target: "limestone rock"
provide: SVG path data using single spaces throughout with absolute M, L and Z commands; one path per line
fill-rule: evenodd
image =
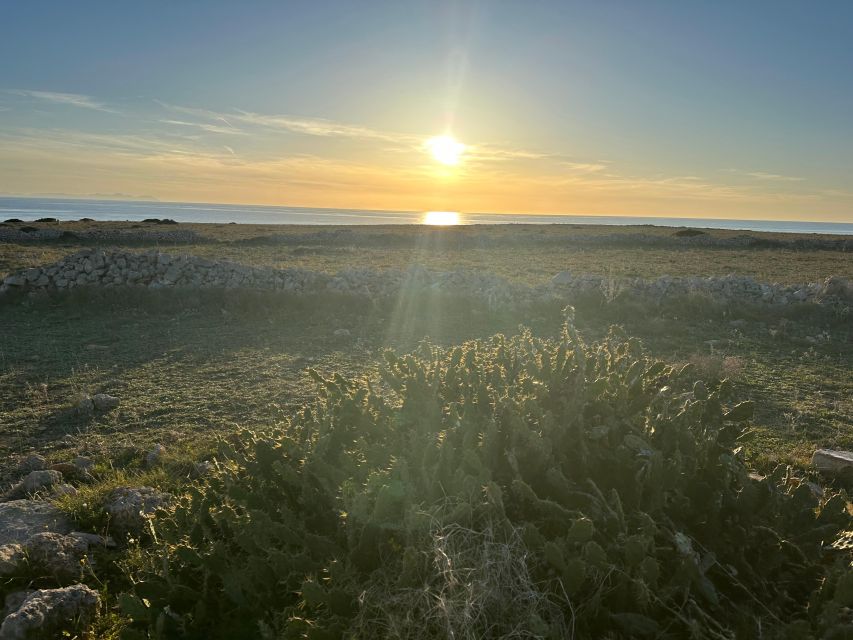
M 26 283 L 26 279 L 23 275 L 17 274 L 13 274 L 6 277 L 3 281 L 4 285 L 15 286 L 24 286 Z
M 16 543 L 12 543 L 6 545 L 0 546 L 0 577 L 13 575 L 18 569 L 24 561 L 26 557 L 23 545 Z
M 835 477 L 846 479 L 853 479 L 853 452 L 849 451 L 822 449 L 814 451 L 812 463 L 817 470 L 826 476 Z
M 55 485 L 62 483 L 63 478 L 59 471 L 49 470 L 44 470 L 32 471 L 28 474 L 18 483 L 9 490 L 8 497 L 13 498 L 18 498 L 37 493 L 38 491 L 49 489 Z
M 66 516 L 57 508 L 48 502 L 23 499 L 0 503 L 0 545 L 23 543 L 34 534 L 46 531 L 51 531 L 61 533 L 68 533 L 71 529 L 71 525 Z
M 139 532 L 144 528 L 146 519 L 151 517 L 157 509 L 168 504 L 171 498 L 170 494 L 160 492 L 150 487 L 144 486 L 142 487 L 121 487 L 113 490 L 106 501 L 105 510 L 110 516 L 112 529 L 118 533 L 126 533 Z
M 166 447 L 161 444 L 155 444 L 153 448 L 146 454 L 145 463 L 147 467 L 154 467 L 159 466 L 162 462 L 162 458 L 166 451 Z
M 0 627 L 0 640 L 28 640 L 42 638 L 59 638 L 66 631 L 85 629 L 95 620 L 100 599 L 98 593 L 81 583 L 64 588 L 33 591 L 25 597 L 18 608 L 7 616 Z
M 118 398 L 107 394 L 102 393 L 92 396 L 92 400 L 94 407 L 97 411 L 106 412 L 112 411 L 118 407 L 120 402 Z
M 109 548 L 115 548 L 117 545 L 114 539 L 108 536 L 103 536 L 96 534 L 86 532 L 72 531 L 68 536 L 82 541 L 90 547 L 97 546 L 101 546 Z
M 70 484 L 66 483 L 62 483 L 53 487 L 52 493 L 51 495 L 56 498 L 64 496 L 76 496 L 78 492 L 77 488 Z
M 37 471 L 46 469 L 48 465 L 47 461 L 43 456 L 36 454 L 31 454 L 25 458 L 19 463 L 18 468 L 19 472 L 26 474 L 32 471 Z
M 32 588 L 27 590 L 10 592 L 6 597 L 4 603 L 4 608 L 2 618 L 3 619 L 20 607 L 28 595 L 29 595 L 33 592 Z
M 81 538 L 50 532 L 45 532 L 32 535 L 24 544 L 28 562 L 32 570 L 52 576 L 60 583 L 65 583 L 81 579 L 83 574 L 83 566 L 81 562 L 87 555 L 89 544 Z
M 72 462 L 73 465 L 83 472 L 89 473 L 94 466 L 94 461 L 89 458 L 85 456 L 77 456 Z
M 89 396 L 85 396 L 77 403 L 76 408 L 77 413 L 84 416 L 90 416 L 94 411 L 94 404 L 93 400 Z

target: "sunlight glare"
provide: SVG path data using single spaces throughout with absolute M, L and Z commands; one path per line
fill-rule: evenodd
M 457 212 L 445 211 L 431 211 L 425 213 L 422 223 L 426 225 L 447 226 L 458 225 L 460 222 L 460 217 Z
M 442 135 L 430 139 L 426 142 L 426 146 L 435 160 L 445 165 L 451 166 L 459 164 L 460 157 L 465 150 L 466 146 L 459 142 L 449 135 Z

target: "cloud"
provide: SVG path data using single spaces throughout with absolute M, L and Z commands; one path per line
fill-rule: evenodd
M 158 121 L 165 124 L 197 128 L 210 133 L 236 135 L 245 135 L 245 132 L 237 128 L 231 126 L 227 127 L 223 127 L 215 124 L 192 122 L 177 120 L 164 119 Z
M 26 97 L 29 97 L 49 102 L 56 104 L 65 105 L 111 113 L 117 113 L 116 111 L 107 107 L 101 103 L 88 96 L 77 94 L 29 90 L 10 90 L 9 93 Z
M 803 181 L 804 179 L 800 177 L 787 176 L 783 175 L 758 171 L 745 173 L 749 176 L 757 179 L 766 180 L 777 181 L 796 182 Z
M 12 131 L 0 131 L 0 138 L 6 146 L 32 150 L 80 149 L 113 152 L 128 155 L 142 156 L 159 153 L 191 154 L 195 152 L 193 148 L 176 146 L 174 141 L 149 135 L 127 134 L 101 134 L 62 128 L 44 129 L 23 128 Z
M 161 106 L 171 111 L 213 121 L 220 121 L 232 126 L 231 121 L 262 128 L 304 135 L 329 138 L 340 138 L 383 142 L 395 145 L 387 150 L 395 152 L 421 151 L 424 145 L 433 135 L 420 135 L 374 129 L 366 126 L 319 118 L 296 117 L 288 115 L 268 115 L 242 110 L 226 113 L 191 107 L 182 106 L 156 101 Z M 470 160 L 489 162 L 524 160 L 536 160 L 559 157 L 555 154 L 545 153 L 496 145 L 468 144 L 464 155 Z

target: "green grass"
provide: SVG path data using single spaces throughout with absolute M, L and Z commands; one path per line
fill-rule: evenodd
M 192 446 L 240 426 L 256 428 L 274 424 L 314 398 L 315 389 L 306 372 L 310 366 L 326 374 L 337 372 L 352 376 L 372 376 L 381 351 L 389 346 L 410 350 L 425 335 L 445 345 L 498 332 L 512 333 L 523 323 L 541 335 L 555 335 L 561 322 L 558 305 L 495 313 L 463 301 L 444 298 L 376 304 L 334 296 L 303 298 L 244 292 L 128 292 L 78 291 L 44 299 L 12 302 L 2 308 L 5 330 L 0 338 L 0 411 L 4 426 L 0 434 L 0 455 L 19 455 L 35 450 L 60 460 L 74 452 L 107 456 L 129 448 L 143 449 L 158 441 L 170 449 Z M 805 316 L 794 306 L 784 318 L 765 309 L 684 306 L 674 303 L 664 309 L 631 302 L 608 305 L 590 300 L 577 303 L 578 326 L 591 338 L 602 336 L 610 324 L 621 324 L 631 334 L 643 339 L 654 355 L 673 362 L 694 362 L 708 376 L 732 376 L 742 397 L 757 400 L 758 412 L 753 432 L 745 442 L 761 467 L 780 460 L 806 464 L 814 446 L 853 447 L 853 408 L 849 373 L 853 365 L 850 324 L 845 316 L 813 307 Z M 119 411 L 84 419 L 69 411 L 81 393 L 107 392 L 122 398 Z M 335 337 L 335 329 L 349 329 L 350 337 Z

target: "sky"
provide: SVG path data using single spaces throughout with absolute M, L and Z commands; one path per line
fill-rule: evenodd
M 849 2 L 558 1 L 230 2 L 184 0 L 180 2 L 53 2 L 0 0 L 0 194 L 138 197 L 164 200 L 393 210 L 853 221 L 853 3 Z M 430 154 L 430 139 L 449 134 L 465 146 L 457 165 L 443 165 Z

